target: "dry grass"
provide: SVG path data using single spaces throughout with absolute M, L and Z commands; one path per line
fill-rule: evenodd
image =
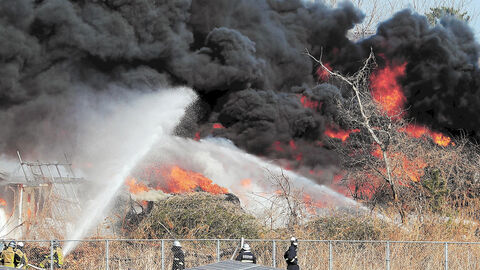
M 157 202 L 149 216 L 140 223 L 137 229 L 133 231 L 130 235 L 136 238 L 235 238 L 246 237 L 255 238 L 259 236 L 261 228 L 255 217 L 245 212 L 238 203 L 226 200 L 224 195 L 213 195 L 203 192 L 197 192 L 193 193 L 172 196 L 167 199 Z
M 479 241 L 478 232 L 478 225 L 474 222 L 476 213 L 476 201 L 471 201 L 468 207 L 459 208 L 455 211 L 447 208 L 450 218 L 442 217 L 436 212 L 424 212 L 421 219 L 411 214 L 404 225 L 389 220 L 398 220 L 398 214 L 394 206 L 385 208 L 382 212 L 385 218 L 381 219 L 374 215 L 350 215 L 333 210 L 320 217 L 314 217 L 310 221 L 294 226 L 293 230 L 260 228 L 255 237 L 266 239 L 288 239 L 292 234 L 301 239 L 299 247 L 299 261 L 302 269 L 328 269 L 329 261 L 329 241 L 302 241 L 302 239 L 343 240 L 433 241 Z M 140 240 L 136 241 L 109 241 L 109 269 L 162 269 L 162 241 Z M 331 241 L 333 269 L 386 269 L 386 242 L 363 242 Z M 443 243 L 404 243 L 392 242 L 390 246 L 390 269 L 443 269 L 445 260 Z M 106 256 L 105 241 L 81 243 L 65 260 L 66 269 L 106 269 Z M 217 262 L 217 240 L 182 240 L 187 268 Z M 450 269 L 479 269 L 480 244 L 448 244 Z M 212 201 L 228 206 L 231 202 L 224 202 L 223 198 L 202 194 L 175 196 L 167 202 L 158 205 L 173 207 L 187 211 L 191 210 L 179 206 L 192 201 L 201 208 L 217 209 L 211 205 Z M 272 266 L 274 249 L 272 240 L 247 241 L 257 256 L 259 264 Z M 48 253 L 48 244 L 27 244 L 27 252 L 33 264 L 38 265 L 42 256 L 35 258 L 35 254 L 43 255 Z M 220 241 L 219 246 L 221 260 L 230 259 L 238 245 L 239 241 Z M 285 268 L 283 254 L 289 244 L 288 240 L 275 241 L 276 267 Z M 220 221 L 225 218 L 221 211 L 216 215 L 205 215 L 209 222 L 218 219 L 222 227 L 233 227 L 221 229 L 226 232 L 238 230 L 238 223 L 233 221 L 225 223 Z M 173 241 L 163 240 L 163 261 L 164 269 L 171 269 L 172 255 L 170 249 Z M 177 238 L 193 238 L 203 224 L 195 221 L 195 225 L 189 230 L 184 226 Z M 156 210 L 143 221 L 151 225 L 164 212 Z M 142 236 L 138 232 L 144 228 L 144 223 L 134 233 L 123 237 Z M 179 209 L 174 216 L 182 214 Z M 234 210 L 244 213 L 239 207 Z

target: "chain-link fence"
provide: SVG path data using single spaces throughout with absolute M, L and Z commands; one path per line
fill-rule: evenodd
M 429 242 L 407 241 L 360 241 L 338 240 L 299 240 L 298 255 L 299 264 L 302 270 L 319 270 L 346 269 L 350 270 L 379 269 L 463 269 L 480 269 L 480 242 Z M 104 269 L 109 270 L 134 269 L 157 270 L 172 269 L 173 254 L 171 249 L 174 239 L 92 239 L 90 240 L 63 240 L 59 242 L 61 247 L 71 246 L 75 242 L 75 248 L 64 257 L 63 269 Z M 185 264 L 187 268 L 199 266 L 235 258 L 240 248 L 240 239 L 179 239 L 185 254 Z M 246 239 L 245 242 L 249 244 L 253 253 L 257 256 L 257 264 L 285 269 L 286 265 L 283 256 L 289 245 L 289 240 L 280 240 Z M 45 266 L 45 257 L 52 262 L 46 264 L 45 269 L 55 269 L 55 253 L 53 241 L 26 241 L 25 252 L 31 265 L 40 266 L 43 260 Z

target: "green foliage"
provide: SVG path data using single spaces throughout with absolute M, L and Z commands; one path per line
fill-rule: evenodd
M 430 12 L 425 14 L 429 23 L 429 24 L 433 26 L 437 24 L 439 20 L 440 19 L 446 16 L 453 16 L 460 20 L 462 20 L 466 22 L 470 22 L 470 17 L 467 12 L 463 12 L 463 14 L 459 9 L 455 9 L 452 7 L 448 7 L 442 6 L 440 7 L 430 8 Z
M 388 229 L 383 222 L 366 217 L 350 216 L 332 216 L 318 218 L 308 223 L 307 228 L 313 233 L 312 237 L 320 239 L 331 239 L 354 240 L 378 240 Z
M 430 206 L 434 212 L 442 212 L 446 203 L 446 198 L 449 192 L 446 181 L 441 175 L 439 170 L 435 169 L 427 175 L 430 176 L 422 180 L 422 185 L 429 193 L 428 197 Z
M 149 238 L 169 238 L 173 237 L 182 238 L 238 238 L 242 237 L 251 238 L 255 238 L 259 237 L 261 228 L 254 217 L 243 210 L 237 202 L 226 201 L 224 195 L 213 195 L 202 192 L 180 195 L 176 195 L 156 203 L 151 213 L 140 223 L 139 227 L 134 233 L 134 237 Z

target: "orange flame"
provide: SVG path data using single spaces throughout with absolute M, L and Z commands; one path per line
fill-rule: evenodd
M 360 132 L 360 129 L 344 130 L 338 128 L 328 127 L 327 128 L 324 133 L 327 136 L 331 138 L 334 138 L 339 139 L 343 142 L 345 142 L 349 137 L 351 133 L 355 133 Z
M 397 81 L 398 78 L 405 75 L 406 62 L 400 65 L 387 64 L 385 68 L 373 73 L 370 78 L 371 93 L 373 98 L 390 117 L 398 119 L 402 116 L 402 110 L 406 102 L 406 98 L 400 86 Z
M 252 182 L 252 180 L 247 178 L 247 179 L 240 180 L 242 181 L 240 183 L 242 187 L 247 188 L 251 188 Z
M 377 144 L 376 143 L 374 147 L 375 149 L 370 153 L 377 158 L 381 159 L 383 155 L 383 151 L 382 151 L 380 146 Z
M 409 180 L 414 182 L 418 182 L 424 174 L 424 170 L 428 165 L 423 159 L 418 157 L 410 159 L 404 154 L 400 152 L 396 152 L 394 153 L 389 153 L 389 156 L 394 159 L 398 159 L 401 161 L 399 166 L 395 166 L 395 167 L 392 173 L 396 176 L 397 179 Z M 383 153 L 379 145 L 375 144 L 374 150 L 370 153 L 375 157 L 380 159 L 383 158 Z M 399 183 L 405 185 L 409 185 L 400 181 Z
M 424 169 L 427 165 L 427 163 L 425 163 L 423 159 L 419 158 L 414 158 L 413 160 L 409 160 L 407 157 L 402 155 L 401 157 L 402 159 L 402 169 L 404 173 L 408 176 L 409 180 L 416 182 L 420 181 L 420 179 L 424 174 Z M 397 172 L 398 174 L 402 174 L 402 172 Z
M 451 139 L 451 138 L 439 132 L 435 132 L 423 126 L 413 125 L 415 124 L 410 124 L 405 128 L 399 131 L 405 132 L 410 136 L 411 136 L 415 138 L 420 138 L 424 136 L 426 136 L 430 137 L 433 141 L 434 142 L 439 145 L 445 147 L 449 145 L 455 145 L 454 141 L 453 143 Z
M 7 203 L 4 199 L 0 198 L 0 206 L 7 206 Z
M 126 179 L 126 185 L 129 186 L 129 192 L 133 194 L 137 194 L 139 193 L 148 191 L 150 189 L 144 184 L 139 182 L 138 184 L 136 178 L 130 177 Z
M 165 187 L 159 187 L 162 191 L 169 193 L 177 193 L 192 192 L 198 187 L 207 192 L 214 194 L 224 194 L 228 192 L 227 189 L 217 185 L 213 183 L 213 181 L 199 173 L 194 172 L 185 170 L 177 166 L 173 166 L 170 171 L 164 174 L 167 182 Z
M 447 146 L 451 143 L 453 145 L 456 145 L 452 142 L 451 142 L 451 138 L 442 134 L 442 133 L 435 132 L 431 132 L 431 137 L 434 142 L 439 145 L 442 146 L 446 147 Z
M 331 206 L 328 202 L 330 198 L 324 196 L 322 201 L 316 200 L 313 198 L 308 194 L 303 194 L 302 198 L 305 208 L 308 213 L 313 215 L 316 214 L 317 210 L 323 208 L 327 208 Z

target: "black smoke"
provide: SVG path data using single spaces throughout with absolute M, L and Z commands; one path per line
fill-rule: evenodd
M 348 73 L 355 71 L 371 49 L 394 61 L 407 61 L 407 76 L 401 80 L 408 98 L 409 116 L 436 129 L 464 129 L 475 133 L 478 127 L 476 112 L 479 102 L 478 46 L 468 25 L 452 19 L 444 19 L 440 26 L 430 27 L 423 16 L 407 11 L 399 12 L 391 19 L 379 25 L 377 34 L 358 43 L 347 38 L 348 32 L 364 19 L 364 14 L 347 1 L 335 8 L 294 0 L 9 0 L 0 2 L 0 120 L 0 151 L 12 154 L 17 149 L 32 153 L 41 145 L 46 149 L 70 142 L 75 129 L 75 105 L 79 97 L 78 92 L 86 89 L 94 95 L 114 85 L 134 91 L 150 91 L 160 86 L 188 85 L 198 92 L 200 99 L 177 130 L 181 136 L 221 136 L 230 139 L 238 146 L 254 154 L 285 161 L 289 167 L 308 170 L 335 164 L 335 156 L 320 143 L 326 124 L 334 119 L 330 99 L 342 99 L 342 94 L 336 87 L 326 84 L 319 85 L 314 63 L 301 52 L 306 48 L 317 57 L 323 47 L 325 59 L 336 69 Z M 302 97 L 320 105 L 314 108 L 301 105 Z M 220 123 L 224 128 L 212 129 L 213 123 Z
M 460 130 L 466 131 L 473 135 L 478 136 L 479 127 L 478 110 L 480 103 L 480 72 L 478 68 L 479 54 L 479 46 L 475 39 L 472 31 L 466 23 L 453 18 L 443 18 L 437 26 L 431 27 L 424 16 L 405 10 L 396 14 L 389 20 L 379 25 L 376 35 L 360 44 L 365 48 L 372 46 L 374 51 L 385 54 L 386 58 L 392 61 L 407 62 L 406 75 L 401 81 L 407 100 L 408 116 L 416 121 L 437 130 L 450 132 L 455 134 Z

